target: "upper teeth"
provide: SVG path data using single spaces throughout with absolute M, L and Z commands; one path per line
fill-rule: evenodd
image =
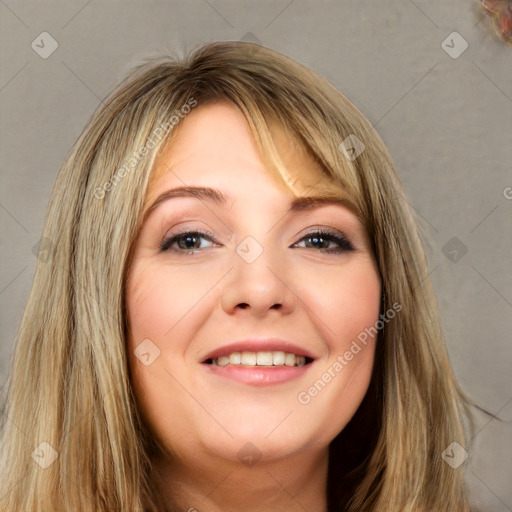
M 297 356 L 291 353 L 286 353 L 282 351 L 254 352 L 245 352 L 234 352 L 227 356 L 221 356 L 216 359 L 213 359 L 213 364 L 220 366 L 234 365 L 255 366 L 301 366 L 305 365 L 305 356 Z

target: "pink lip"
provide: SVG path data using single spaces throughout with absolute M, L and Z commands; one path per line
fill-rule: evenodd
M 204 365 L 207 371 L 211 372 L 211 374 L 235 380 L 239 382 L 256 386 L 263 386 L 283 383 L 299 377 L 309 370 L 311 364 L 299 367 L 276 366 L 272 367 L 253 367 L 233 365 L 228 365 L 223 367 L 212 365 Z
M 289 341 L 276 338 L 258 338 L 254 339 L 250 339 L 242 340 L 230 343 L 218 348 L 207 354 L 207 355 L 201 362 L 205 362 L 210 359 L 216 359 L 221 356 L 227 356 L 234 352 L 242 352 L 281 351 L 294 354 L 297 356 L 303 356 L 312 359 L 317 359 L 309 351 Z M 276 369 L 269 368 L 273 371 Z
M 283 383 L 299 377 L 309 370 L 310 364 L 299 366 L 290 367 L 286 366 L 254 367 L 239 365 L 218 366 L 210 364 L 204 364 L 205 369 L 212 374 L 231 379 L 244 383 L 257 386 L 262 386 Z M 227 356 L 234 352 L 243 352 L 280 351 L 306 357 L 313 360 L 317 358 L 311 352 L 296 344 L 286 340 L 275 338 L 252 338 L 229 343 L 212 351 L 203 359 L 203 363 L 212 359 L 216 359 L 221 356 Z

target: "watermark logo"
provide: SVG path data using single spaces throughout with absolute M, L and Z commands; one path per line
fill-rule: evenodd
M 32 253 L 37 257 L 40 262 L 47 263 L 53 257 L 54 249 L 54 245 L 52 241 L 45 237 L 41 237 L 41 238 L 32 248 Z
M 347 137 L 339 144 L 338 148 L 345 156 L 348 160 L 353 161 L 361 155 L 365 149 L 364 143 L 353 134 L 352 134 Z
M 260 39 L 252 32 L 248 32 L 239 40 L 242 42 L 254 43 L 245 49 L 246 54 L 248 58 L 255 58 L 264 46 Z
M 447 258 L 453 263 L 458 263 L 464 256 L 468 251 L 467 247 L 458 237 L 453 237 L 442 247 L 442 251 Z
M 153 130 L 143 146 L 133 153 L 131 157 L 123 164 L 103 186 L 97 187 L 94 191 L 94 197 L 99 200 L 103 199 L 108 192 L 131 172 L 135 169 L 137 165 L 149 152 L 160 141 L 191 111 L 191 109 L 197 105 L 197 101 L 193 98 L 189 98 L 185 104 L 179 109 L 175 110 L 169 120 L 163 123 Z
M 442 49 L 453 59 L 457 59 L 466 51 L 468 47 L 468 43 L 458 32 L 454 31 L 445 38 L 441 44 Z
M 468 453 L 461 445 L 456 442 L 452 442 L 442 453 L 442 457 L 444 461 L 448 464 L 454 469 L 456 469 L 463 464 L 468 457 Z
M 237 254 L 249 264 L 253 262 L 262 254 L 263 250 L 262 246 L 251 236 L 248 236 L 237 246 L 235 250 Z
M 261 451 L 252 443 L 248 442 L 237 452 L 237 457 L 242 463 L 248 467 L 252 467 L 261 459 L 262 455 Z
M 160 356 L 161 352 L 157 345 L 153 343 L 150 339 L 145 339 L 134 349 L 134 354 L 141 363 L 146 366 L 150 365 Z
M 47 32 L 42 32 L 32 41 L 31 46 L 34 51 L 43 59 L 47 59 L 57 50 L 58 46 L 58 42 Z
M 33 459 L 41 468 L 46 469 L 58 458 L 58 453 L 50 444 L 46 442 L 42 442 L 32 453 L 31 455 Z

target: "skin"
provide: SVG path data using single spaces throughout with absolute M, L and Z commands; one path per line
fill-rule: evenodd
M 163 201 L 146 217 L 138 237 L 128 277 L 126 301 L 129 320 L 128 354 L 134 389 L 142 415 L 151 432 L 168 449 L 169 455 L 153 460 L 159 476 L 155 484 L 163 497 L 178 510 L 219 511 L 326 511 L 328 445 L 353 416 L 368 389 L 374 357 L 376 339 L 369 337 L 367 344 L 308 404 L 299 403 L 298 394 L 309 389 L 347 351 L 358 334 L 378 321 L 381 283 L 365 229 L 351 209 L 335 203 L 287 214 L 291 200 L 298 196 L 272 177 L 259 155 L 243 115 L 233 105 L 223 102 L 195 107 L 179 124 L 176 135 L 160 154 L 155 166 L 156 177 L 147 194 L 148 206 L 166 190 L 187 185 L 216 187 L 232 198 L 226 207 L 199 198 L 175 198 Z M 208 352 L 229 342 L 252 336 L 283 337 L 307 348 L 317 358 L 305 374 L 282 384 L 259 387 L 208 374 L 201 362 Z M 321 182 L 321 172 L 314 160 L 289 139 L 277 125 L 273 125 L 273 139 L 290 176 L 300 176 L 314 184 Z M 320 249 L 338 247 L 336 241 L 319 243 L 305 236 L 319 228 L 330 228 L 345 233 L 355 250 L 329 254 Z M 166 252 L 159 250 L 163 239 L 182 229 L 212 231 L 215 239 L 199 238 L 191 254 L 183 239 Z M 234 249 L 249 235 L 264 249 L 261 255 L 249 265 Z M 134 354 L 135 348 L 147 338 L 160 350 L 160 355 L 147 367 Z M 252 455 L 262 457 L 250 467 L 236 455 L 248 441 L 254 446 Z M 309 186 L 308 194 L 319 191 Z

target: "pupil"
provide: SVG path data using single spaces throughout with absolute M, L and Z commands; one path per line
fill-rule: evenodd
M 187 236 L 182 238 L 185 242 L 186 247 L 184 248 L 189 249 L 194 248 L 196 247 L 190 247 L 188 246 L 191 240 L 197 240 L 197 237 L 195 236 Z M 191 243 L 194 244 L 194 242 Z
M 321 243 L 323 242 L 323 238 L 314 236 L 315 237 L 311 237 L 311 239 L 313 242 L 313 244 L 315 244 L 319 242 Z

